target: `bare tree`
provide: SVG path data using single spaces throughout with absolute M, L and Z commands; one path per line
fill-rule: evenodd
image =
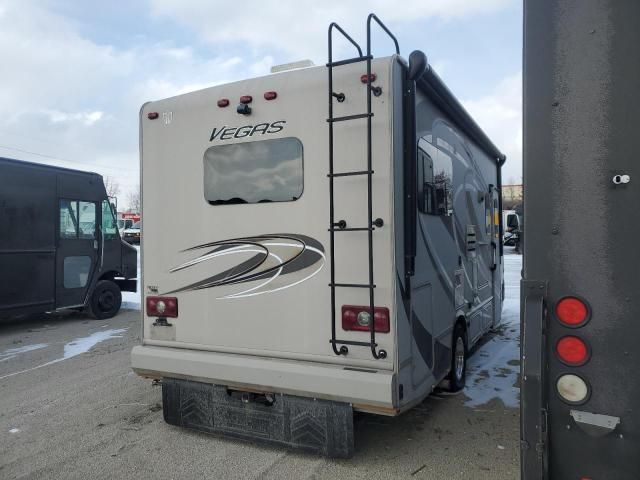
M 107 194 L 110 197 L 116 197 L 120 192 L 120 186 L 118 182 L 113 177 L 107 176 L 104 179 L 104 183 Z
M 133 190 L 128 193 L 127 202 L 129 211 L 135 213 L 140 213 L 140 189 L 139 185 L 136 185 Z

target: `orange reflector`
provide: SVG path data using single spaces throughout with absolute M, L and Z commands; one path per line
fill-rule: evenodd
M 558 302 L 556 306 L 556 315 L 561 322 L 568 326 L 580 326 L 587 320 L 588 314 L 588 308 L 582 300 L 574 297 L 565 297 Z
M 556 347 L 556 351 L 559 358 L 565 363 L 571 366 L 576 366 L 584 364 L 588 359 L 589 355 L 589 351 L 587 346 L 583 340 L 575 336 L 566 336 L 557 341 Z

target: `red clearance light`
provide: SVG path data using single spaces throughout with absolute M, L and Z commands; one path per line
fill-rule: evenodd
M 147 119 L 153 120 L 158 118 L 159 117 L 159 113 L 157 112 L 149 112 L 147 116 L 149 118 Z
M 224 98 L 223 99 L 219 99 L 217 102 L 217 106 L 221 108 L 227 107 L 230 103 L 230 102 L 228 99 Z
M 251 103 L 252 101 L 252 96 L 248 95 L 244 95 L 240 97 L 240 103 L 245 104 Z
M 566 336 L 559 339 L 556 345 L 556 352 L 561 361 L 570 366 L 579 366 L 585 364 L 589 357 L 589 350 L 585 342 L 577 336 Z
M 264 98 L 267 100 L 273 100 L 277 98 L 277 92 L 273 91 L 269 91 L 264 93 Z
M 365 75 L 361 75 L 360 79 L 361 83 L 365 84 L 369 83 L 367 81 L 367 74 L 363 74 Z M 370 76 L 370 82 L 372 83 L 376 81 L 377 77 L 378 76 L 374 73 L 371 73 Z
M 164 318 L 169 317 L 174 318 L 178 316 L 178 302 L 176 297 L 147 296 L 146 299 L 146 310 L 147 316 Z
M 342 329 L 348 331 L 370 331 L 371 309 L 367 306 L 342 305 Z M 374 327 L 376 332 L 381 333 L 388 333 L 390 330 L 390 316 L 388 307 L 374 307 Z
M 564 297 L 556 304 L 556 315 L 561 322 L 567 326 L 574 327 L 582 326 L 587 320 L 589 311 L 585 303 L 580 299 L 573 297 Z

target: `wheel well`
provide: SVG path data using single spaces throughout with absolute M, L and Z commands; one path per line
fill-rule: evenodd
M 104 272 L 99 278 L 98 280 L 109 280 L 113 281 L 115 277 L 119 277 L 122 276 L 118 271 L 112 270 L 110 271 Z

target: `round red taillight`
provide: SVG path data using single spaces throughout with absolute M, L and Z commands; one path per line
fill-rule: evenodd
M 147 116 L 149 118 L 147 119 L 153 120 L 158 118 L 159 117 L 159 113 L 157 112 L 149 112 Z
M 252 96 L 248 95 L 244 95 L 240 97 L 240 103 L 243 104 L 247 104 L 252 102 Z
M 219 99 L 217 102 L 217 106 L 221 108 L 227 107 L 230 103 L 230 102 L 228 99 L 224 98 L 223 99 Z
M 556 352 L 561 361 L 568 365 L 575 366 L 583 365 L 589 359 L 589 350 L 585 342 L 577 336 L 566 336 L 559 339 L 556 345 Z
M 556 314 L 559 320 L 565 325 L 573 327 L 580 326 L 585 323 L 588 318 L 589 311 L 585 303 L 580 299 L 573 297 L 565 297 L 558 302 L 556 306 Z
M 277 92 L 273 91 L 269 91 L 264 93 L 264 98 L 269 101 L 277 98 Z

